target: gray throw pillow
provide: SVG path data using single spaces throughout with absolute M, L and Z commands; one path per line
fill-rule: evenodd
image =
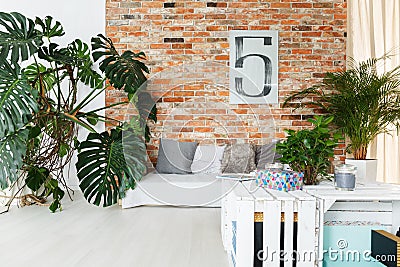
M 160 143 L 156 168 L 156 171 L 160 173 L 173 174 L 188 174 L 192 173 L 191 167 L 196 150 L 198 143 L 196 142 L 179 142 L 174 140 L 166 139 L 160 139 Z
M 223 159 L 222 158 L 221 171 L 223 173 L 248 173 L 252 171 L 256 168 L 255 163 L 255 154 L 254 149 L 252 144 L 234 144 L 230 145 L 227 145 L 225 149 Z
M 265 169 L 266 164 L 270 163 L 277 162 L 281 156 L 280 154 L 276 153 L 275 149 L 277 141 L 263 145 L 257 145 L 255 148 L 255 162 L 257 166 L 258 169 Z

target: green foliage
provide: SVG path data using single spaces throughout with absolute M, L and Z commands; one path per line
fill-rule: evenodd
M 78 172 L 78 178 L 80 182 L 80 187 L 84 193 L 85 198 L 96 205 L 103 203 L 103 206 L 109 206 L 115 204 L 120 196 L 119 187 L 123 180 L 124 175 L 129 179 L 130 186 L 134 185 L 136 179 L 140 179 L 145 171 L 146 151 L 145 144 L 141 138 L 128 132 L 124 132 L 119 128 L 110 130 L 112 132 L 94 133 L 89 134 L 88 138 L 80 144 L 80 152 L 78 155 L 78 161 L 76 165 Z
M 157 109 L 156 104 L 152 97 L 148 92 L 142 91 L 138 91 L 136 95 L 137 99 L 135 105 L 136 106 L 140 116 L 139 116 L 138 120 L 140 123 L 141 128 L 143 129 L 146 142 L 150 142 L 151 135 L 149 127 L 147 123 L 148 119 L 156 123 L 157 121 Z
M 33 113 L 38 112 L 38 105 L 33 96 L 31 88 L 26 80 L 21 74 L 21 70 L 18 65 L 12 66 L 7 62 L 4 62 L 0 67 L 0 112 L 1 116 L 0 125 L 0 139 L 11 133 L 13 133 L 26 125 L 26 124 L 30 119 Z
M 24 69 L 24 74 L 26 78 L 29 83 L 34 85 L 34 89 L 36 89 L 39 93 L 42 89 L 45 92 L 47 92 L 53 88 L 56 83 L 56 78 L 54 72 L 53 73 L 51 69 L 46 68 L 43 64 L 38 63 L 37 65 L 36 63 L 28 66 Z
M 284 105 L 290 102 L 294 102 L 306 98 L 314 97 L 314 101 L 308 101 L 297 104 L 302 105 L 315 105 L 321 108 L 326 112 L 334 117 L 333 123 L 350 139 L 351 143 L 347 150 L 353 153 L 356 159 L 365 159 L 368 145 L 378 134 L 387 132 L 389 125 L 393 123 L 398 126 L 400 125 L 400 66 L 397 67 L 390 71 L 379 74 L 377 70 L 388 56 L 378 58 L 374 58 L 358 63 L 353 60 L 351 60 L 347 70 L 335 73 L 327 73 L 322 83 L 313 87 L 303 90 L 291 96 L 286 100 Z
M 50 172 L 47 168 L 43 167 L 31 166 L 27 172 L 27 177 L 25 180 L 26 184 L 32 191 L 37 192 L 42 191 L 41 196 L 47 197 L 52 195 L 53 201 L 49 207 L 50 211 L 55 212 L 59 209 L 62 210 L 61 201 L 65 194 L 65 193 L 59 186 L 59 182 L 55 179 L 51 178 Z
M 43 43 L 42 37 L 39 31 L 35 30 L 35 23 L 30 19 L 18 13 L 14 12 L 8 13 L 0 12 L 0 23 L 5 29 L 5 31 L 0 31 L 0 60 L 3 61 L 10 57 L 11 62 L 15 63 L 19 61 L 23 61 L 28 60 L 30 56 L 34 54 Z
M 36 17 L 34 21 L 16 12 L 10 13 L 0 12 L 0 187 L 4 189 L 18 179 L 24 179 L 27 187 L 45 197 L 52 196 L 53 202 L 50 207 L 53 212 L 61 208 L 61 200 L 65 194 L 61 187 L 65 182 L 62 170 L 70 163 L 74 150 L 78 150 L 79 154 L 77 165 L 82 183 L 81 187 L 89 201 L 99 205 L 102 197 L 105 206 L 115 203 L 118 196 L 127 188 L 134 188 L 135 180 L 140 179 L 145 167 L 146 151 L 142 137 L 150 135 L 147 118 L 156 121 L 156 109 L 150 95 L 142 90 L 139 97 L 142 102 L 134 105 L 139 109 L 138 128 L 143 129 L 135 135 L 126 130 L 123 136 L 120 128 L 112 130 L 110 134 L 96 132 L 94 126 L 100 121 L 107 121 L 111 119 L 101 115 L 100 111 L 121 103 L 89 110 L 88 105 L 105 90 L 105 80 L 109 79 L 112 85 L 127 92 L 130 100 L 146 80 L 145 73 L 149 71 L 143 62 L 145 58 L 144 53 L 134 53 L 128 50 L 119 55 L 111 40 L 101 35 L 92 39 L 92 51 L 88 45 L 78 39 L 65 46 L 58 45 L 55 39 L 65 34 L 61 23 L 48 16 L 43 19 Z M 76 137 L 78 125 L 92 132 L 86 141 L 79 143 Z M 95 167 L 99 177 L 89 171 L 87 164 L 91 167 Z M 100 72 L 96 71 L 93 59 L 100 64 Z M 96 157 L 100 157 L 98 162 L 88 162 Z M 122 148 L 123 141 L 131 146 Z M 29 66 L 22 68 L 28 64 L 22 62 L 29 60 Z M 28 175 L 16 175 L 24 171 Z M 113 177 L 118 177 L 117 182 L 112 181 Z
M 46 195 L 46 197 L 52 195 L 53 199 L 53 201 L 49 207 L 49 208 L 53 213 L 59 209 L 62 211 L 61 200 L 64 197 L 65 193 L 59 186 L 59 182 L 55 179 L 50 179 L 44 184 Z
M 48 38 L 49 39 L 53 37 L 60 37 L 64 35 L 65 33 L 63 28 L 60 22 L 52 20 L 54 19 L 50 16 L 46 16 L 44 20 L 36 16 L 35 23 L 41 28 L 41 32 L 43 36 Z
M 103 79 L 100 74 L 97 73 L 93 68 L 93 60 L 92 62 L 89 46 L 85 43 L 78 39 L 75 40 L 75 41 L 68 45 L 68 53 L 67 53 L 70 58 L 74 59 L 74 64 L 72 64 L 78 68 L 78 76 L 80 81 L 94 89 L 100 88 L 103 82 Z
M 118 89 L 124 89 L 124 91 L 130 94 L 134 94 L 142 85 L 147 79 L 144 73 L 149 73 L 148 67 L 141 61 L 146 59 L 144 52 L 134 53 L 131 51 L 126 51 L 121 55 L 118 53 L 111 40 L 100 34 L 96 37 L 92 38 L 93 57 L 95 62 L 102 58 L 99 66 L 109 80 L 112 86 Z
M 276 149 L 277 153 L 281 154 L 282 158 L 279 159 L 281 163 L 289 164 L 294 171 L 303 172 L 304 174 L 304 182 L 307 184 L 314 184 L 318 182 L 318 175 L 325 176 L 330 165 L 330 158 L 334 156 L 334 149 L 337 145 L 340 138 L 341 140 L 341 134 L 337 133 L 331 135 L 331 131 L 328 127 L 333 120 L 332 116 L 325 118 L 322 116 L 317 116 L 312 119 L 307 120 L 314 125 L 314 129 L 306 129 L 298 131 L 290 130 L 284 130 L 288 135 L 286 141 L 276 144 Z
M 23 129 L 13 134 L 0 139 L 0 188 L 3 189 L 7 188 L 7 187 L 18 179 L 18 171 L 23 165 L 23 157 L 26 151 L 26 143 L 28 135 L 29 130 Z
M 33 191 L 38 191 L 48 178 L 50 174 L 49 170 L 47 168 L 34 166 L 29 169 L 27 173 L 27 177 L 25 181 L 28 187 L 29 188 Z

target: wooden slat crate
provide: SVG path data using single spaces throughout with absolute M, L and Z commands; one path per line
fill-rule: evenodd
M 283 192 L 254 187 L 251 182 L 241 182 L 223 181 L 226 194 L 222 202 L 222 235 L 224 246 L 229 255 L 231 266 L 240 267 L 282 267 L 300 267 L 323 266 L 324 224 L 331 222 L 335 225 L 348 225 L 360 224 L 366 223 L 383 227 L 394 234 L 400 226 L 400 186 L 385 184 L 379 184 L 357 185 L 356 191 L 350 192 L 336 191 L 331 183 L 327 183 L 316 186 L 307 186 L 301 191 Z M 299 255 L 295 261 L 287 260 L 281 261 L 281 257 L 278 256 L 281 250 L 287 255 L 293 252 Z M 257 261 L 257 251 L 261 248 L 267 251 L 262 262 Z M 309 256 L 306 260 L 304 255 Z
M 317 242 L 316 229 L 316 199 L 301 191 L 283 192 L 261 188 L 250 191 L 250 184 L 243 183 L 238 185 L 228 193 L 222 202 L 222 232 L 224 245 L 229 255 L 231 267 L 244 267 L 258 266 L 267 267 L 307 267 L 316 265 L 315 246 Z M 255 252 L 255 247 L 260 245 L 261 240 L 264 253 L 260 253 L 261 262 L 258 258 L 259 247 Z

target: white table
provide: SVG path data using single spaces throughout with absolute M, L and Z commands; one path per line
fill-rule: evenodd
M 247 267 L 252 266 L 254 255 L 254 218 L 262 214 L 263 218 L 263 246 L 273 251 L 279 251 L 280 247 L 281 217 L 284 213 L 284 241 L 285 251 L 292 251 L 293 245 L 293 229 L 295 218 L 297 216 L 297 244 L 299 252 L 318 249 L 312 259 L 314 263 L 310 265 L 310 262 L 298 262 L 297 267 L 318 265 L 322 267 L 322 262 L 317 261 L 319 253 L 323 251 L 323 226 L 326 221 L 344 221 L 348 222 L 365 221 L 372 221 L 391 228 L 391 232 L 395 233 L 400 225 L 400 185 L 381 184 L 357 185 L 356 191 L 339 191 L 335 189 L 332 183 L 326 183 L 316 186 L 307 186 L 301 191 L 284 192 L 262 188 L 257 188 L 253 182 L 249 181 L 240 182 L 234 181 L 223 181 L 223 189 L 226 194 L 222 202 L 222 214 L 221 219 L 223 240 L 225 248 L 230 255 L 230 262 L 235 261 L 237 267 Z M 278 267 L 280 262 L 276 260 L 265 261 L 263 266 Z M 236 251 L 231 243 L 236 234 Z M 283 266 L 291 267 L 293 262 L 289 261 Z
M 324 239 L 323 224 L 327 221 L 337 221 L 356 222 L 360 221 L 376 223 L 390 229 L 392 234 L 396 234 L 400 226 L 400 185 L 379 183 L 373 184 L 357 184 L 355 191 L 337 191 L 331 183 L 324 183 L 316 186 L 305 186 L 303 191 L 317 198 L 319 210 L 319 253 L 322 253 L 323 247 L 323 237 Z

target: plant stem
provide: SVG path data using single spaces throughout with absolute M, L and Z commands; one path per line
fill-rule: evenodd
M 354 150 L 354 159 L 359 160 L 365 160 L 367 155 L 367 147 L 365 146 L 361 146 L 361 147 Z

